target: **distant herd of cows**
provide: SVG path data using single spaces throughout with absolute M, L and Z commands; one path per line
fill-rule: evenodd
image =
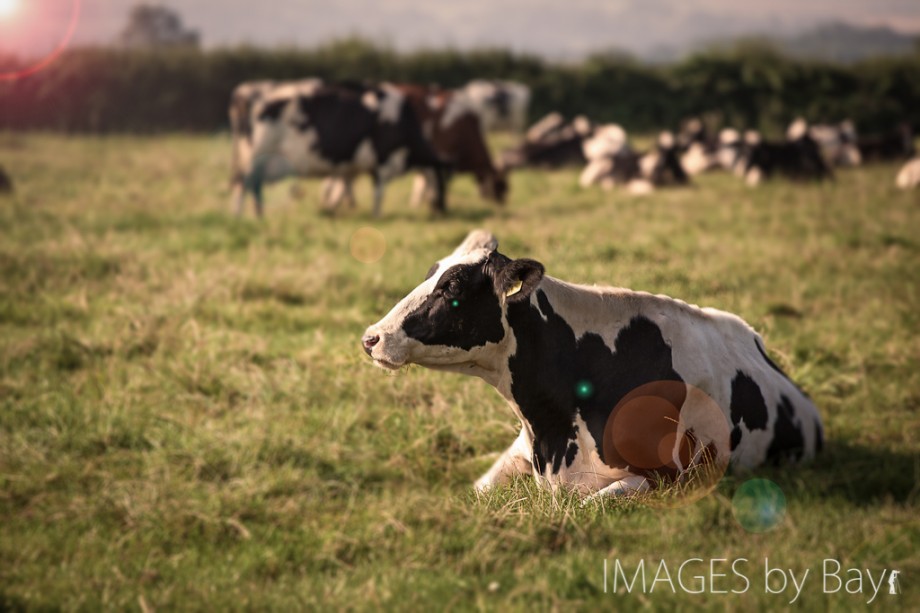
M 581 186 L 624 187 L 631 193 L 648 193 L 657 187 L 687 185 L 694 174 L 716 170 L 731 171 L 752 186 L 777 175 L 796 180 L 832 180 L 835 167 L 852 167 L 868 162 L 906 160 L 895 181 L 903 190 L 920 186 L 920 158 L 916 157 L 912 128 L 906 123 L 894 127 L 890 132 L 871 136 L 858 135 L 853 123 L 810 125 L 800 118 L 790 124 L 784 140 L 767 140 L 754 130 L 741 131 L 727 126 L 715 134 L 696 117 L 683 122 L 677 133 L 662 131 L 649 151 L 636 150 L 624 129 L 616 124 L 599 124 L 581 115 L 571 120 L 553 112 L 526 128 L 530 91 L 526 85 L 509 81 L 475 80 L 456 90 L 411 84 L 356 82 L 328 82 L 315 78 L 292 81 L 253 81 L 240 84 L 232 93 L 229 111 L 233 140 L 233 191 L 238 214 L 243 212 L 247 195 L 253 195 L 257 215 L 263 212 L 263 185 L 289 176 L 325 178 L 321 203 L 330 210 L 344 204 L 355 206 L 351 183 L 361 174 L 371 175 L 374 185 L 373 214 L 380 215 L 385 183 L 409 170 L 419 171 L 412 191 L 413 205 L 426 200 L 435 212 L 445 212 L 448 178 L 461 173 L 473 175 L 483 198 L 501 204 L 507 196 L 509 171 L 523 167 L 549 168 L 582 167 Z M 493 130 L 507 130 L 524 135 L 519 144 L 493 159 L 484 134 Z

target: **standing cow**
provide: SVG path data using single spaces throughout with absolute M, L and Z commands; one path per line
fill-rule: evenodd
M 259 91 L 251 105 L 248 123 L 251 134 L 248 144 L 240 149 L 242 155 L 235 155 L 238 212 L 242 212 L 243 201 L 247 192 L 254 194 L 257 215 L 262 215 L 262 189 L 264 184 L 287 176 L 352 178 L 363 173 L 370 173 L 374 181 L 374 214 L 379 216 L 385 183 L 410 168 L 431 169 L 436 183 L 436 196 L 432 205 L 436 211 L 444 211 L 444 166 L 423 135 L 419 120 L 401 92 L 386 84 L 380 86 L 350 83 L 332 84 L 313 79 L 269 86 Z
M 470 101 L 464 92 L 410 84 L 393 84 L 392 86 L 404 95 L 418 117 L 424 134 L 441 160 L 448 166 L 450 174 L 472 174 L 476 181 L 481 196 L 498 204 L 504 204 L 508 189 L 507 174 L 493 163 L 479 117 L 472 109 Z M 341 185 L 336 185 L 334 181 L 327 181 L 324 204 L 330 208 L 338 205 L 342 200 L 355 204 L 351 183 L 343 180 Z M 425 200 L 430 202 L 436 195 L 435 184 L 431 171 L 417 175 L 413 191 L 412 204 L 416 205 Z
M 544 265 L 529 259 L 512 259 L 498 252 L 496 239 L 484 231 L 473 231 L 454 252 L 431 267 L 425 280 L 364 333 L 361 345 L 377 366 L 392 370 L 414 363 L 433 369 L 478 376 L 496 388 L 522 424 L 518 438 L 475 485 L 480 491 L 505 483 L 515 475 L 532 474 L 544 487 L 563 487 L 591 495 L 619 495 L 650 490 L 658 477 L 678 477 L 703 461 L 751 467 L 767 462 L 810 459 L 822 446 L 822 425 L 814 404 L 767 356 L 760 336 L 737 316 L 713 309 L 702 309 L 671 298 L 618 288 L 576 285 L 544 275 Z

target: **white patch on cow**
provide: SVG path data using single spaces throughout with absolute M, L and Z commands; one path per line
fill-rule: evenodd
M 754 167 L 745 172 L 744 177 L 746 185 L 750 187 L 754 187 L 758 186 L 761 182 L 763 178 L 763 174 L 760 168 Z
M 559 112 L 551 112 L 532 125 L 527 131 L 525 137 L 526 141 L 535 143 L 543 141 L 549 135 L 559 130 L 565 123 L 564 117 Z
M 903 166 L 900 170 L 896 178 L 896 186 L 901 189 L 913 189 L 920 186 L 920 158 L 914 158 Z
M 378 97 L 376 93 L 372 91 L 367 91 L 362 95 L 361 100 L 362 104 L 368 109 L 373 112 L 377 112 L 380 107 L 380 102 Z
M 792 122 L 787 129 L 786 138 L 791 141 L 795 141 L 804 137 L 809 131 L 807 122 L 803 118 L 798 118 Z
M 640 176 L 647 179 L 650 179 L 654 171 L 660 160 L 660 154 L 656 151 L 652 151 L 639 158 L 639 166 Z
M 755 130 L 747 130 L 744 134 L 744 140 L 745 144 L 752 146 L 756 146 L 760 143 L 762 139 L 760 133 Z
M 674 147 L 675 143 L 675 138 L 672 132 L 668 131 L 664 131 L 659 134 L 657 141 L 658 146 L 667 149 Z
M 616 124 L 606 124 L 595 129 L 593 135 L 582 143 L 582 151 L 586 158 L 590 161 L 605 157 L 614 156 L 628 149 L 628 138 L 624 129 L 620 126 Z
M 651 181 L 644 179 L 633 179 L 628 183 L 627 188 L 628 192 L 633 195 L 645 195 L 650 194 L 655 191 L 655 186 Z
M 681 164 L 685 170 L 690 175 L 695 175 L 705 171 L 712 167 L 713 163 L 712 156 L 706 152 L 705 147 L 700 143 L 694 142 L 681 157 Z
M 380 103 L 380 110 L 378 116 L 381 121 L 392 123 L 396 123 L 399 119 L 402 108 L 405 103 L 405 96 L 397 88 L 390 84 L 385 83 L 380 86 L 384 94 Z
M 603 462 L 597 450 L 597 443 L 591 434 L 587 424 L 580 415 L 576 415 L 574 423 L 577 429 L 575 437 L 571 442 L 575 442 L 578 450 L 571 465 L 567 466 L 564 459 L 561 464 L 559 471 L 555 473 L 551 471 L 551 462 L 548 462 L 546 475 L 543 475 L 552 487 L 562 487 L 575 491 L 581 495 L 586 495 L 604 488 L 616 481 L 633 476 L 628 470 L 610 467 Z
M 600 184 L 604 178 L 609 176 L 613 169 L 614 165 L 614 159 L 607 157 L 603 157 L 590 161 L 580 175 L 579 182 L 580 186 L 586 188 L 593 185 Z
M 447 130 L 459 119 L 467 113 L 471 113 L 475 114 L 472 104 L 468 96 L 459 91 L 453 93 L 450 97 L 447 103 L 440 120 L 440 129 Z
M 572 125 L 576 133 L 583 137 L 586 137 L 594 133 L 595 128 L 592 122 L 585 115 L 578 115 L 573 120 Z M 625 131 L 624 133 L 624 139 L 625 137 Z

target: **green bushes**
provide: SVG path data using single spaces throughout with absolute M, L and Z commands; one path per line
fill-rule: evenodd
M 852 117 L 864 132 L 885 129 L 901 119 L 920 125 L 920 56 L 876 60 L 850 66 L 797 61 L 755 45 L 698 54 L 672 66 L 647 66 L 617 55 L 595 55 L 578 64 L 555 64 L 535 57 L 498 49 L 463 52 L 449 49 L 401 53 L 354 38 L 307 50 L 238 48 L 207 51 L 132 52 L 105 48 L 79 48 L 66 53 L 43 72 L 16 82 L 0 82 L 0 129 L 39 129 L 72 132 L 110 132 L 213 131 L 226 127 L 226 104 L 232 88 L 242 80 L 261 78 L 283 79 L 316 76 L 332 79 L 385 79 L 458 86 L 477 76 L 521 80 L 533 88 L 532 119 L 555 109 L 569 115 L 584 113 L 600 121 L 616 121 L 635 131 L 675 126 L 679 120 L 691 114 L 715 113 L 728 124 L 777 131 L 798 114 L 818 121 Z

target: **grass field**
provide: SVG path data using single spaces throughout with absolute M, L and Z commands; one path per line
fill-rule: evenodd
M 265 221 L 231 216 L 226 186 L 229 143 L 227 137 L 101 138 L 0 134 L 0 162 L 15 179 L 17 195 L 0 199 L 0 609 L 407 609 L 760 609 L 787 606 L 795 589 L 774 595 L 764 590 L 764 563 L 809 574 L 794 607 L 863 610 L 873 594 L 823 593 L 822 560 L 873 572 L 898 568 L 902 595 L 878 594 L 872 607 L 920 609 L 920 196 L 894 190 L 892 165 L 842 172 L 834 184 L 797 186 L 779 182 L 751 191 L 730 175 L 702 176 L 693 189 L 660 191 L 648 197 L 578 189 L 576 171 L 514 174 L 510 204 L 500 211 L 478 199 L 471 181 L 456 182 L 445 220 L 408 207 L 408 179 L 389 187 L 381 221 L 370 218 L 369 186 L 360 184 L 360 209 L 333 218 L 320 214 L 315 181 L 297 198 L 286 183 L 268 189 Z M 764 335 L 771 355 L 816 401 L 826 425 L 826 453 L 806 467 L 757 471 L 783 488 L 788 507 L 784 522 L 768 533 L 748 533 L 733 517 L 732 495 L 748 476 L 728 475 L 713 494 L 694 504 L 667 509 L 625 500 L 585 509 L 570 497 L 538 491 L 528 479 L 478 500 L 468 486 L 516 436 L 515 420 L 497 393 L 479 380 L 413 368 L 391 375 L 372 367 L 358 346 L 361 333 L 422 279 L 427 269 L 477 226 L 493 230 L 507 255 L 539 259 L 553 277 L 647 290 L 738 313 Z M 653 593 L 604 593 L 604 564 L 666 561 L 671 572 L 690 558 L 745 558 L 750 587 L 744 594 L 689 594 L 659 583 Z M 364 265 L 350 254 L 350 237 L 364 225 L 382 231 L 388 247 L 379 262 Z M 740 591 L 745 585 L 724 566 L 715 589 Z M 700 563 L 686 572 L 706 575 Z

